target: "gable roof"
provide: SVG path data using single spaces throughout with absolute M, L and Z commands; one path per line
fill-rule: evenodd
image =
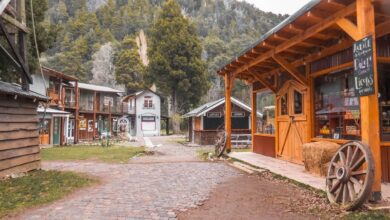
M 182 116 L 186 118 L 193 117 L 199 117 L 208 112 L 224 104 L 225 102 L 225 98 L 221 98 L 221 99 L 207 103 L 191 111 L 184 115 Z M 231 97 L 231 102 L 236 105 L 249 112 L 253 111 L 252 110 L 249 106 L 245 104 L 233 97 Z M 257 112 L 258 116 L 260 116 L 261 118 L 262 114 L 261 113 Z
M 123 101 L 125 101 L 132 97 L 138 97 L 146 92 L 150 92 L 160 97 L 161 100 L 163 100 L 162 94 L 161 96 L 160 94 L 149 89 L 144 89 L 146 90 L 141 90 L 134 93 L 128 95 L 123 98 Z
M 83 89 L 86 90 L 102 92 L 113 93 L 124 93 L 123 91 L 117 90 L 109 87 L 96 85 L 83 83 L 79 83 L 78 85 L 79 89 Z M 74 86 L 75 86 L 75 83 L 73 82 L 70 83 Z

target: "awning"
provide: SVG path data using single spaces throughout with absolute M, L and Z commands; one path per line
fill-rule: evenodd
M 46 108 L 46 110 L 45 112 L 45 108 L 41 107 L 38 107 L 37 111 L 39 115 L 40 114 L 45 114 L 45 113 L 49 115 L 60 117 L 65 117 L 71 115 L 71 113 L 69 112 L 64 111 L 51 108 Z

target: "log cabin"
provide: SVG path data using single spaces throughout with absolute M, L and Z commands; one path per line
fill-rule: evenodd
M 258 106 L 257 97 L 266 94 L 275 99 L 275 134 L 265 134 L 256 128 L 257 122 L 253 117 L 252 122 L 253 152 L 262 152 L 271 149 L 277 158 L 299 164 L 303 164 L 302 145 L 309 142 L 328 141 L 341 144 L 353 140 L 359 140 L 370 146 L 375 162 L 375 174 L 372 199 L 379 200 L 381 196 L 381 182 L 390 182 L 390 92 L 389 88 L 390 50 L 390 0 L 313 0 L 263 36 L 251 46 L 226 64 L 217 73 L 225 79 L 225 97 L 230 100 L 234 79 L 244 80 L 252 85 L 252 95 L 251 100 L 252 112 L 266 106 Z M 226 116 L 227 147 L 230 151 L 231 118 Z M 231 115 L 231 102 L 226 101 L 226 115 Z
M 20 74 L 19 81 L 21 85 L 17 84 L 0 81 L 0 178 L 4 178 L 11 175 L 26 172 L 40 168 L 40 154 L 38 128 L 38 117 L 37 108 L 40 101 L 46 102 L 49 99 L 46 96 L 30 91 L 29 87 L 32 82 L 32 78 L 28 68 L 27 53 L 27 39 L 29 31 L 26 25 L 25 0 L 4 0 L 0 2 L 0 49 L 2 65 L 11 66 Z M 0 72 L 0 79 L 2 79 L 2 72 Z

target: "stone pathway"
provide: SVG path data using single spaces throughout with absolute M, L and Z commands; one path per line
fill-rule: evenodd
M 129 164 L 109 164 L 89 162 L 57 162 L 43 163 L 44 169 L 50 169 L 82 172 L 98 177 L 104 182 L 100 185 L 84 190 L 67 198 L 47 206 L 30 211 L 22 215 L 19 219 L 117 219 L 176 219 L 176 211 L 183 211 L 201 204 L 208 198 L 211 192 L 216 186 L 232 177 L 239 175 L 237 171 L 222 163 L 207 163 L 196 160 L 196 149 L 186 148 L 166 137 L 164 138 L 151 138 L 154 144 L 163 144 L 156 149 L 161 156 L 157 155 L 136 160 Z

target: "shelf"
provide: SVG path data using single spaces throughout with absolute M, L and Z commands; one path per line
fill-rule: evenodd
M 390 104 L 386 104 L 384 105 L 380 104 L 381 107 L 390 107 Z

